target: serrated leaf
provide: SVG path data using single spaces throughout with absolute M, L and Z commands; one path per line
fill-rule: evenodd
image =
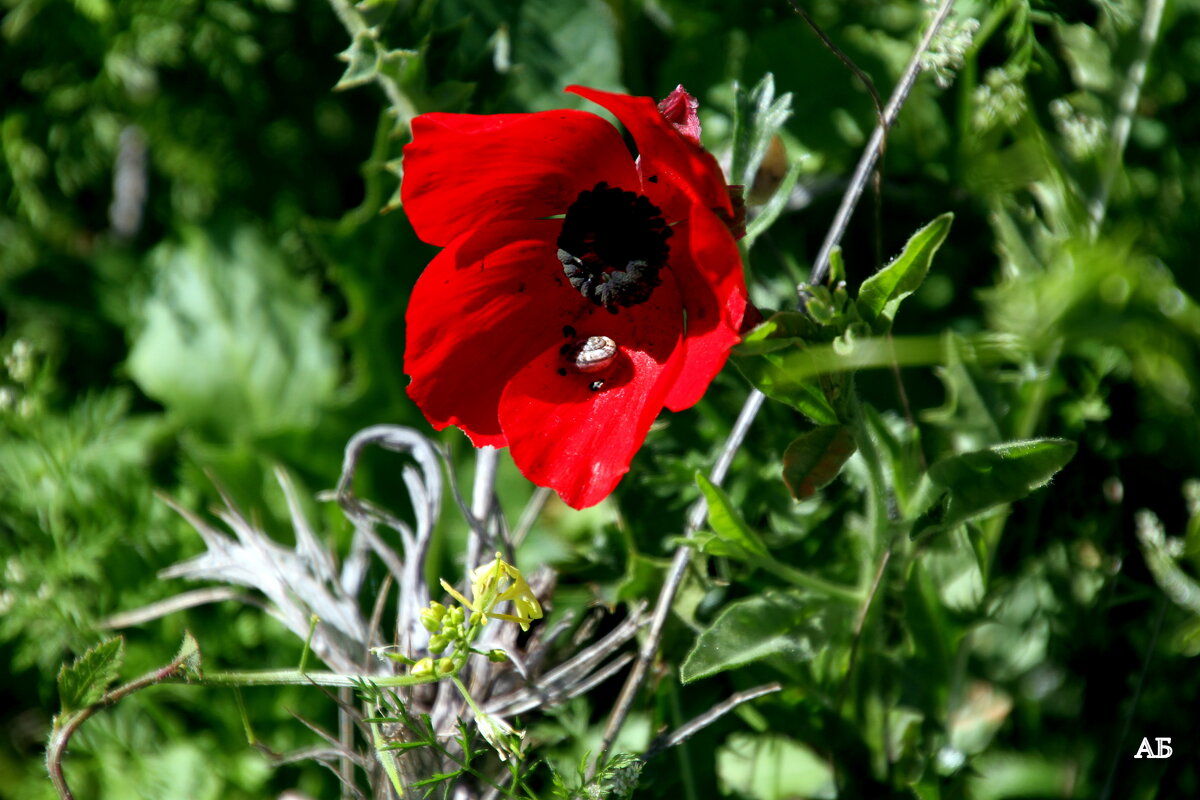
M 116 637 L 91 648 L 69 665 L 61 667 L 57 680 L 62 710 L 65 713 L 86 708 L 102 698 L 109 685 L 117 679 L 123 659 L 123 637 Z
M 197 680 L 202 678 L 202 656 L 198 643 L 189 630 L 185 630 L 183 640 L 174 660 L 185 673 L 189 680 Z
M 748 526 L 733 506 L 728 496 L 722 489 L 711 482 L 702 473 L 696 472 L 696 480 L 707 502 L 708 510 L 708 521 L 712 530 L 727 547 L 727 551 L 714 554 L 745 558 L 749 557 L 767 557 L 769 552 L 757 532 Z
M 349 47 L 337 55 L 338 59 L 347 62 L 348 66 L 339 80 L 333 87 L 336 92 L 368 83 L 373 80 L 379 69 L 382 56 L 378 43 L 369 31 L 360 31 L 353 39 Z
M 386 204 L 381 208 L 380 213 L 388 213 L 402 207 L 403 165 L 403 159 L 399 158 L 387 161 L 384 165 L 385 169 L 390 173 L 396 176 L 398 180 L 393 193 Z
M 949 504 L 942 524 L 948 527 L 979 515 L 995 507 L 1018 500 L 1047 483 L 1075 455 L 1076 443 L 1065 440 L 1048 438 L 1005 443 L 973 452 L 949 457 L 934 464 L 929 471 L 930 479 L 949 490 Z
M 725 608 L 709 628 L 701 632 L 681 667 L 681 679 L 687 683 L 773 656 L 783 656 L 793 663 L 813 659 L 827 643 L 829 636 L 828 617 L 832 608 L 828 602 L 799 591 L 770 591 L 763 594 L 736 601 Z
M 852 430 L 845 425 L 828 425 L 817 427 L 794 440 L 786 449 L 783 458 L 783 479 L 794 498 L 802 500 L 812 496 L 816 491 L 832 482 L 856 448 Z
M 948 234 L 954 214 L 946 213 L 937 218 L 912 236 L 899 256 L 863 283 L 860 289 L 857 302 L 859 312 L 864 321 L 874 324 L 879 319 L 890 325 L 900 302 L 919 288 L 928 273 L 933 257 Z
M 729 737 L 717 752 L 717 773 L 726 792 L 754 800 L 785 800 L 802 797 L 814 800 L 826 800 L 838 796 L 831 767 L 808 746 L 780 734 L 760 734 L 736 733 Z

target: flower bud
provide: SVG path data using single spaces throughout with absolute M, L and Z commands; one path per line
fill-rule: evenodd
M 489 660 L 494 663 L 506 663 L 509 659 L 507 654 L 505 651 L 498 649 L 493 649 L 488 652 L 487 656 Z
M 446 675 L 450 673 L 454 670 L 454 662 L 452 658 L 444 657 L 437 661 L 436 668 L 439 675 Z
M 441 654 L 446 648 L 450 641 L 449 637 L 441 634 L 435 634 L 430 639 L 428 645 L 429 652 L 436 654 Z
M 433 674 L 434 664 L 432 658 L 423 658 L 415 663 L 410 670 L 410 675 L 414 677 L 424 677 Z
M 421 610 L 419 614 L 420 620 L 424 627 L 431 633 L 437 632 L 441 627 L 443 618 L 445 617 L 447 610 L 444 606 L 434 600 L 429 607 Z

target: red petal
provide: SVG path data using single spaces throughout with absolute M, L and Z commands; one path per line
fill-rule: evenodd
M 669 266 L 679 285 L 687 315 L 685 366 L 664 404 L 674 412 L 696 404 L 727 359 L 730 347 L 738 342 L 748 297 L 739 251 L 726 225 L 716 215 L 704 208 L 694 208 L 690 217 L 673 228 Z
M 558 346 L 545 349 L 516 374 L 505 389 L 500 402 L 500 420 L 516 465 L 532 482 L 555 489 L 567 504 L 577 509 L 594 505 L 610 494 L 625 473 L 659 411 L 682 365 L 680 298 L 671 276 L 666 273 L 648 302 L 611 314 L 596 306 L 582 309 L 574 325 L 579 337 L 606 335 L 619 345 L 617 360 L 608 373 L 580 373 L 566 367 Z M 599 391 L 592 391 L 588 385 L 599 377 L 606 383 Z
M 416 281 L 407 310 L 405 372 L 413 378 L 407 392 L 437 430 L 453 424 L 464 430 L 476 446 L 506 444 L 497 414 L 503 386 L 523 367 L 552 343 L 557 347 L 563 340 L 562 326 L 572 320 L 580 306 L 590 305 L 566 280 L 556 254 L 555 241 L 562 224 L 558 220 L 511 223 L 494 223 L 463 235 L 436 256 Z
M 668 96 L 658 103 L 658 109 L 665 119 L 672 124 L 675 129 L 695 144 L 700 145 L 701 128 L 697 112 L 699 102 L 685 90 L 681 83 Z
M 733 216 L 724 177 L 715 159 L 698 145 L 690 141 L 665 118 L 652 99 L 618 94 L 570 85 L 566 90 L 584 97 L 604 107 L 617 117 L 633 137 L 639 152 L 638 168 L 643 178 L 642 192 L 666 213 L 669 221 L 677 221 L 685 216 L 691 201 L 709 209 L 721 209 Z
M 640 185 L 632 159 L 617 129 L 594 114 L 569 109 L 529 114 L 483 115 L 428 113 L 413 119 L 413 140 L 404 149 L 402 203 L 418 237 L 429 243 L 445 247 L 457 236 L 492 221 L 537 219 L 564 213 L 580 192 L 601 181 L 630 190 Z

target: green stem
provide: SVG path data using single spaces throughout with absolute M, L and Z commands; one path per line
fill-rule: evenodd
M 791 584 L 808 589 L 833 599 L 856 605 L 863 601 L 863 593 L 852 588 L 837 584 L 796 569 L 776 560 L 768 559 L 755 559 L 755 565 Z
M 868 487 L 867 528 L 870 536 L 869 547 L 869 560 L 873 561 L 874 555 L 880 551 L 889 523 L 889 516 L 887 499 L 888 489 L 879 453 L 871 436 L 861 401 L 855 389 L 851 385 L 851 425 L 856 445 L 867 469 Z M 859 577 L 865 591 L 866 574 Z
M 62 766 L 62 759 L 71 738 L 81 725 L 96 712 L 115 704 L 128 695 L 156 684 L 184 680 L 180 675 L 188 656 L 182 653 L 166 665 L 104 694 L 100 700 L 83 709 L 64 713 L 55 718 L 46 754 L 46 766 L 53 785 L 62 800 L 73 800 L 74 796 L 68 786 Z

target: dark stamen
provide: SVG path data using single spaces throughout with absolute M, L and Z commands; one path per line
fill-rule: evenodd
M 658 209 L 645 196 L 611 187 L 601 181 L 591 190 L 582 191 L 567 211 L 558 240 L 558 257 L 572 286 L 586 298 L 615 314 L 618 306 L 628 307 L 645 302 L 660 283 L 659 271 L 666 264 L 670 249 L 667 241 L 672 233 Z

